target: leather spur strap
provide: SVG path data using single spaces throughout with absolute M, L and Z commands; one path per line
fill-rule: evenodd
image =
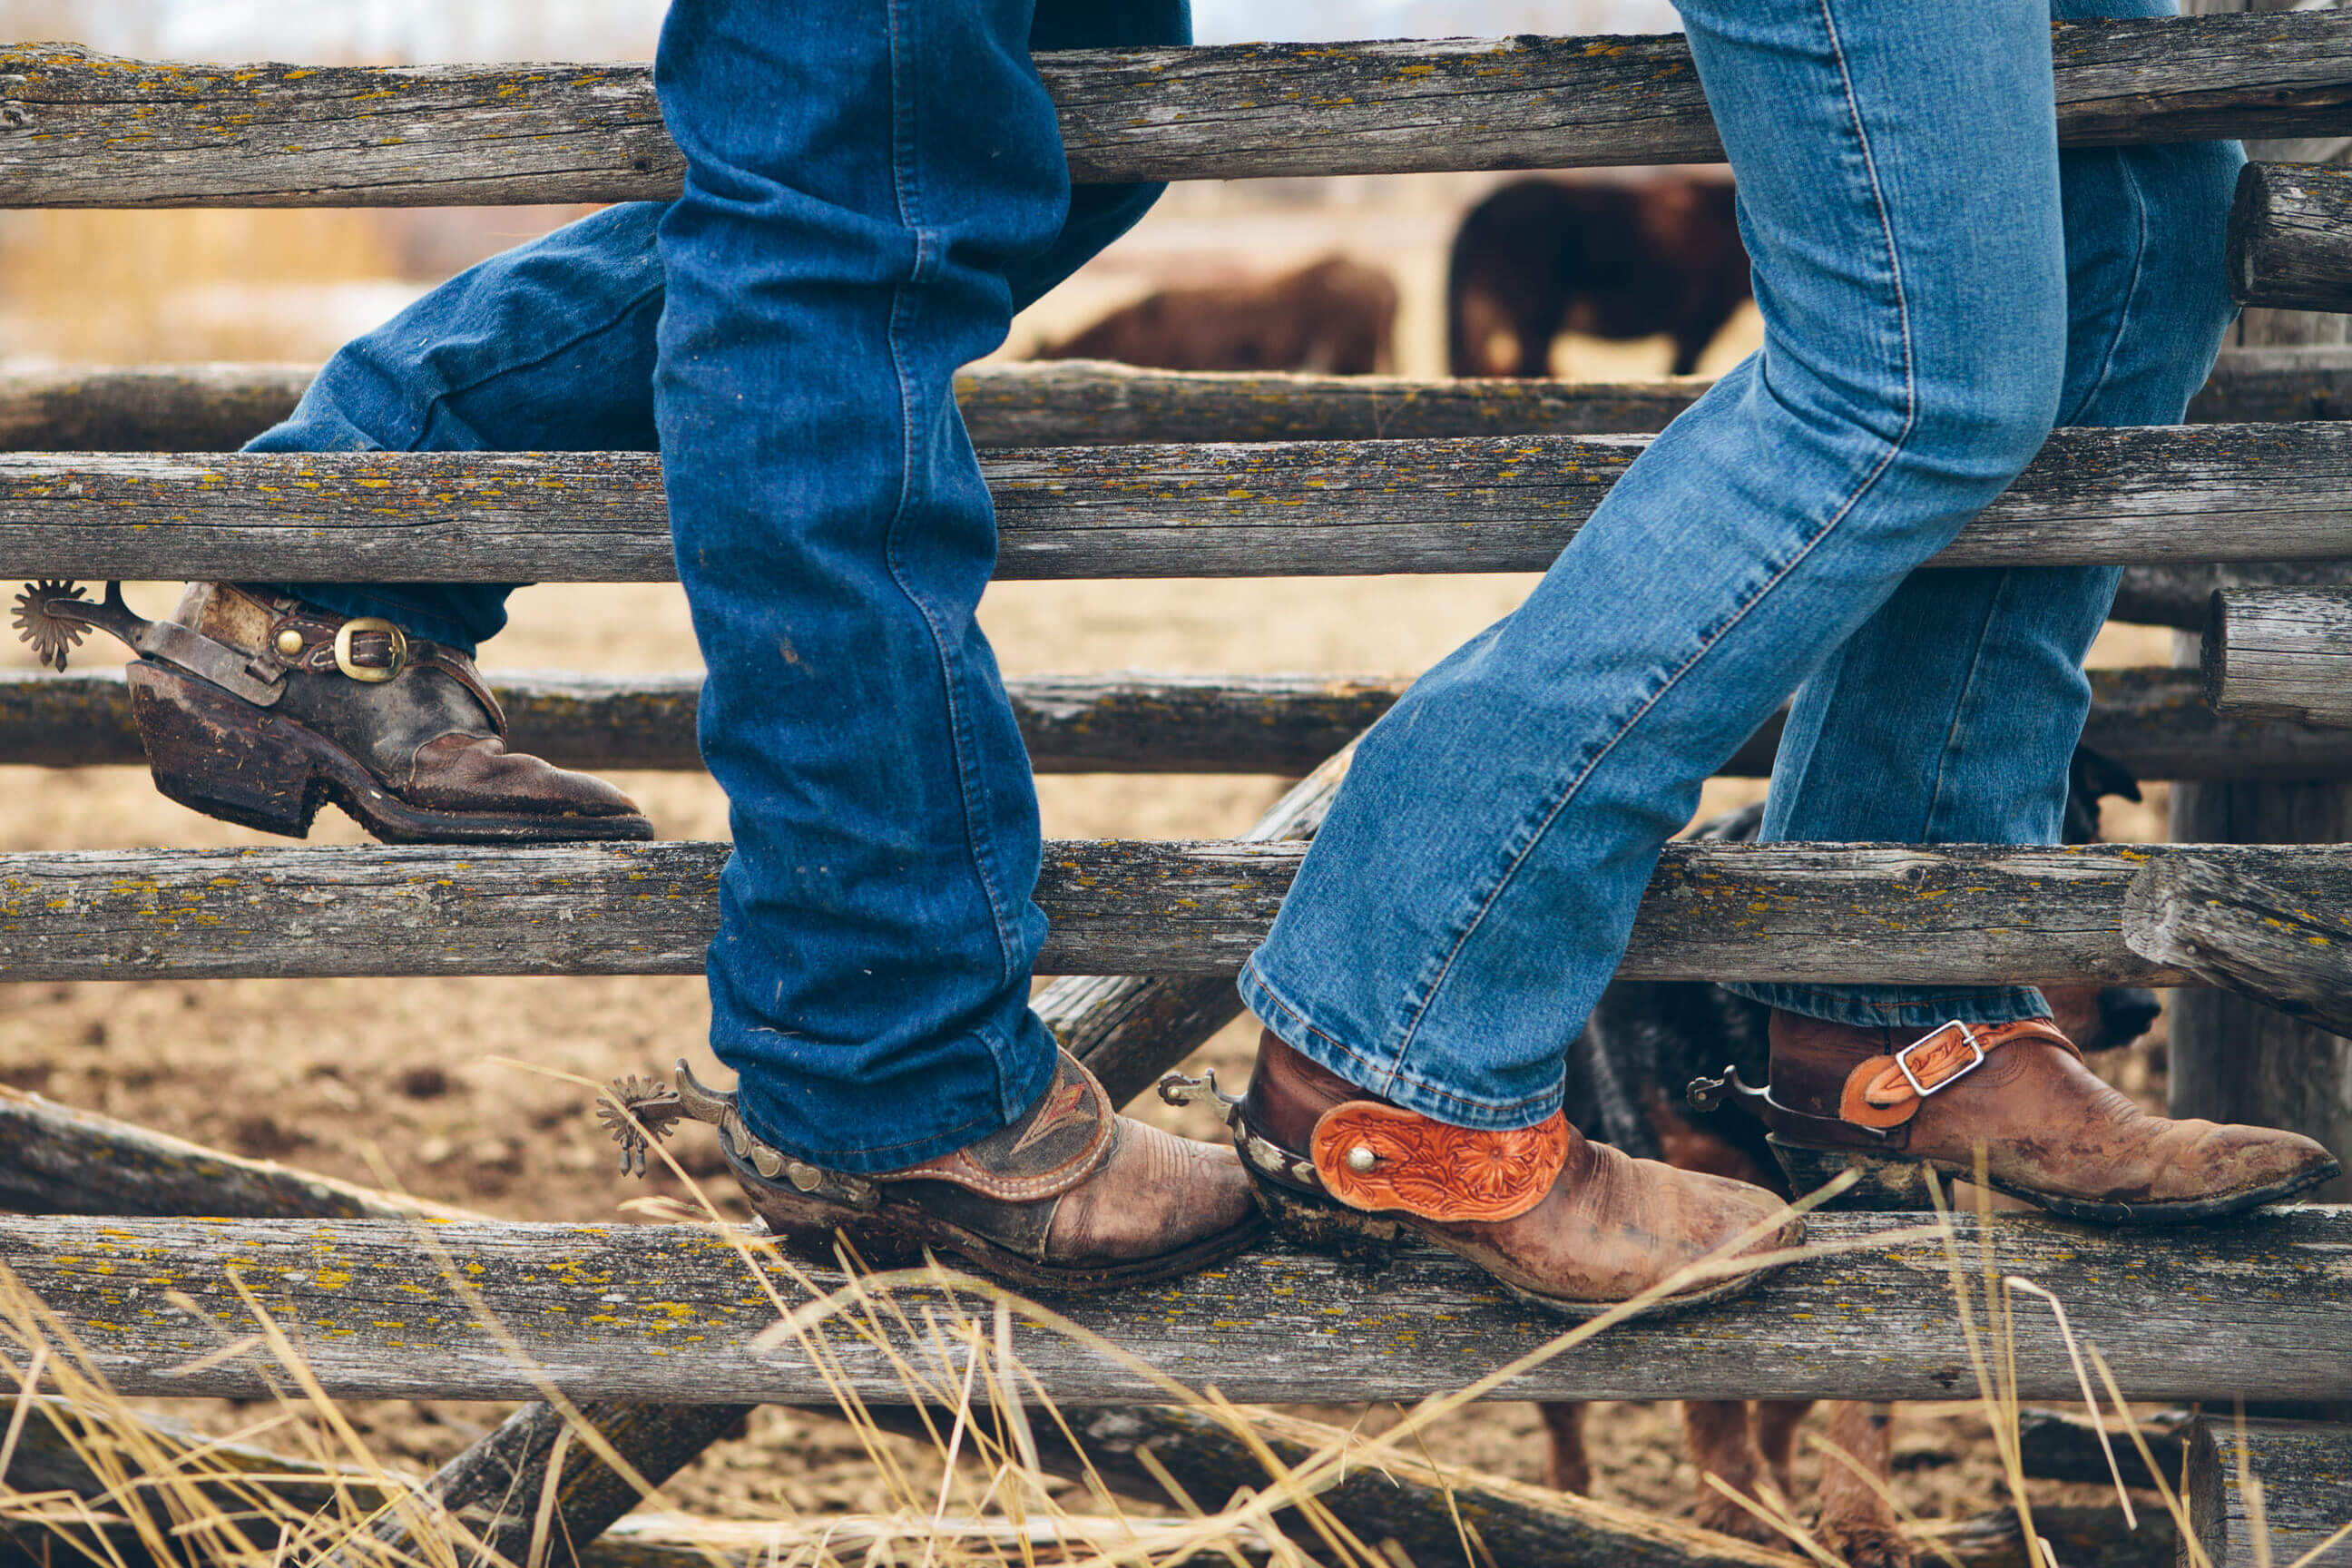
M 1567 1121 L 1559 1111 L 1535 1127 L 1502 1131 L 1461 1129 L 1394 1106 L 1352 1100 L 1325 1112 L 1315 1124 L 1310 1158 L 1325 1191 L 1350 1207 L 1367 1211 L 1402 1211 L 1435 1221 L 1501 1221 L 1525 1215 L 1541 1201 L 1567 1158 Z
M 1853 1068 L 1845 1080 L 1841 1096 L 1840 1120 L 1857 1126 L 1885 1130 L 1907 1122 L 1928 1097 L 1944 1089 L 1985 1064 L 1995 1051 L 2024 1040 L 2043 1040 L 2079 1056 L 2072 1042 L 2048 1020 L 2029 1020 L 1998 1025 L 1946 1024 L 1898 1051 L 1868 1058 Z

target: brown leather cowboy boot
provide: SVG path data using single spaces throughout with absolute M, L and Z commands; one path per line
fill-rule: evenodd
M 1281 1229 L 1307 1246 L 1374 1258 L 1409 1230 L 1471 1260 L 1522 1299 L 1572 1318 L 1594 1317 L 1769 1222 L 1783 1206 L 1776 1196 L 1747 1184 L 1679 1170 L 1588 1142 L 1559 1114 L 1535 1128 L 1498 1133 L 1457 1128 L 1393 1105 L 1331 1074 L 1265 1030 L 1246 1097 L 1217 1095 L 1213 1080 L 1162 1079 L 1164 1097 L 1222 1101 L 1260 1204 Z M 1693 1281 L 1643 1310 L 1661 1313 L 1725 1298 L 1750 1288 L 1778 1265 L 1751 1264 L 1734 1275 Z M 1792 1216 L 1747 1241 L 1737 1258 L 1788 1248 L 1802 1238 L 1802 1222 Z
M 1230 1148 L 1182 1139 L 1115 1113 L 1100 1083 L 1065 1051 L 1046 1092 L 1015 1123 L 961 1150 L 902 1170 L 863 1175 L 824 1170 L 784 1155 L 748 1131 L 731 1093 L 709 1090 L 679 1061 L 677 1089 L 617 1079 L 613 1089 L 646 1132 L 658 1139 L 688 1115 L 718 1127 L 721 1150 L 747 1200 L 773 1233 L 803 1253 L 829 1261 L 837 1230 L 869 1265 L 919 1265 L 927 1250 L 951 1256 L 992 1277 L 1032 1290 L 1089 1291 L 1152 1282 L 1195 1271 L 1236 1253 L 1263 1232 L 1240 1163 Z M 646 1142 L 626 1118 L 600 1104 L 599 1113 L 623 1147 L 622 1171 L 643 1173 Z
M 406 636 L 386 620 L 348 617 L 232 584 L 190 584 L 172 620 L 152 624 L 131 613 L 111 584 L 103 603 L 90 604 L 67 584 L 37 584 L 19 599 L 18 623 L 45 662 L 63 669 L 67 652 L 90 626 L 114 634 L 144 656 L 128 670 L 132 710 L 160 792 L 194 810 L 267 831 L 304 837 L 321 802 L 331 798 L 377 837 L 391 842 L 529 842 L 586 839 L 650 839 L 653 827 L 632 799 L 602 780 L 505 750 L 505 715 L 469 658 L 451 647 Z
M 1849 1026 L 1775 1009 L 1769 1021 L 1769 1088 L 1745 1092 L 1771 1131 L 1770 1143 L 1797 1188 L 1809 1191 L 1849 1166 L 1861 1169 L 1880 1206 L 1927 1206 L 1920 1166 L 1973 1180 L 1979 1145 L 1984 1146 L 1989 1184 L 2066 1218 L 2113 1223 L 2168 1223 L 2210 1219 L 2284 1199 L 2339 1174 L 2338 1163 L 2315 1141 L 2284 1131 L 2152 1116 L 2089 1071 L 2074 1044 L 2047 1018 L 1989 1026 L 1949 1023 L 1932 1030 Z

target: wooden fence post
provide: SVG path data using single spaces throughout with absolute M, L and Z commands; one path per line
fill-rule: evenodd
M 2169 998 L 2169 1100 L 2173 1113 L 2284 1127 L 2313 1136 L 2340 1153 L 2352 1146 L 2352 1041 L 2295 1020 L 2231 991 L 2176 990 Z M 2336 783 L 2183 782 L 2171 788 L 2170 833 L 2175 842 L 2335 843 L 2352 841 L 2352 785 Z M 2235 346 L 2263 347 L 2345 343 L 2347 316 L 2249 308 L 2238 326 Z M 2281 161 L 2342 162 L 2348 142 L 2334 139 L 2250 143 L 2250 157 Z M 2189 0 L 2183 10 L 2198 14 L 2294 9 L 2286 0 Z M 2175 662 L 2194 667 L 2199 661 L 2201 641 L 2195 633 L 2176 636 Z M 2318 1202 L 2352 1202 L 2352 1178 L 2340 1178 L 2312 1194 Z

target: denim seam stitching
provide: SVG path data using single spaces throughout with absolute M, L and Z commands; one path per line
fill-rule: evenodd
M 901 447 L 901 488 L 886 536 L 885 553 L 894 583 L 922 620 L 935 647 L 953 743 L 967 847 L 998 944 L 1000 973 L 1008 982 L 1019 973 L 1018 943 L 999 889 L 994 858 L 975 812 L 974 788 L 985 788 L 973 764 L 971 725 L 948 642 L 929 605 L 911 587 L 903 566 L 900 543 L 914 486 L 918 459 L 915 415 L 917 400 L 908 370 L 901 331 L 907 307 L 907 285 L 894 287 L 889 337 L 900 402 Z M 894 80 L 893 183 L 901 222 L 912 235 L 915 247 L 909 279 L 922 279 L 929 270 L 930 237 L 920 225 L 920 188 L 911 178 L 914 106 L 904 102 L 896 79 L 903 41 L 899 5 L 888 7 Z
M 1395 1081 L 1419 1030 L 1450 977 L 1464 948 L 1560 814 L 1622 738 L 1769 594 L 1843 521 L 1899 455 L 1916 424 L 1917 399 L 1913 346 L 1898 248 L 1870 142 L 1829 1 L 1820 0 L 1820 10 L 1848 102 L 1850 122 L 1861 152 L 1885 244 L 1900 335 L 1905 392 L 1904 423 L 1880 459 L 1832 515 L 1757 591 L 1736 607 L 1730 616 L 1626 719 L 1564 788 L 1463 930 L 1400 1038 L 1388 1081 Z
M 2139 295 L 2148 250 L 2147 206 L 2141 184 L 2130 160 L 2117 151 L 2114 155 L 2131 194 L 2137 222 L 2133 271 L 2105 350 L 2101 359 L 2099 374 L 2073 411 L 2078 416 L 2092 405 L 2107 382 L 2132 315 L 2133 307 Z
M 1962 728 L 1963 718 L 1978 689 L 1978 677 L 1982 669 L 1986 640 L 1999 604 L 2013 584 L 2013 569 L 2002 569 L 1999 585 L 1989 599 L 1975 635 L 1972 651 L 1943 744 L 1937 750 L 1935 773 L 1920 830 L 1919 843 L 1939 843 L 1934 826 L 1942 804 L 1948 763 Z

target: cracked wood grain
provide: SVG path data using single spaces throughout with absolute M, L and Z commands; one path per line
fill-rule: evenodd
M 2240 1421 L 2224 1413 L 2200 1415 L 2190 1431 L 2184 1492 L 2195 1534 L 2211 1568 L 2252 1568 L 2258 1564 L 2294 1564 L 2297 1568 L 2352 1568 L 2352 1538 L 2341 1533 L 2352 1521 L 2352 1426 L 2320 1422 L 2263 1419 Z M 2260 1488 L 2260 1499 L 2250 1496 L 2242 1480 L 2242 1468 Z M 2192 1561 L 2184 1546 L 2179 1562 Z
M 1407 684 L 1405 678 L 1297 675 L 1127 675 L 1009 677 L 1005 684 L 1034 770 L 1041 773 L 1262 773 L 1293 777 L 1309 772 L 1385 712 Z M 2214 713 L 2194 672 L 2160 668 L 2089 671 L 2094 696 L 2083 742 L 2145 781 L 2223 779 L 2305 780 L 2352 775 L 2352 729 Z M 563 766 L 591 770 L 699 770 L 695 727 L 700 676 L 616 678 L 491 673 L 489 678 L 510 720 L 510 745 Z M 145 763 L 119 672 L 65 673 L 0 671 L 0 761 L 45 767 Z M 1725 763 L 1726 776 L 1766 776 L 1780 735 L 1777 719 Z
M 2242 171 L 2228 221 L 2227 261 L 2232 294 L 2241 303 L 2294 310 L 2340 311 L 2352 309 L 2352 171 L 2326 163 L 2255 163 Z
M 0 857 L 0 981 L 342 975 L 698 973 L 716 920 L 716 882 L 729 851 L 719 843 L 488 848 L 359 847 L 16 853 Z M 1636 979 L 1811 982 L 2184 984 L 2188 973 L 2133 952 L 2121 932 L 2125 891 L 2150 858 L 2186 858 L 2222 874 L 2275 878 L 2335 908 L 2352 902 L 2352 877 L 2326 847 L 2189 846 L 1934 847 L 1675 843 L 1667 847 L 1641 908 L 1621 974 Z M 1049 841 L 1036 898 L 1053 923 L 1037 967 L 1045 974 L 1231 976 L 1265 935 L 1304 850 L 1298 844 L 1237 841 Z
M 273 1374 L 246 1355 L 191 1363 L 249 1332 L 254 1322 L 232 1285 L 241 1280 L 288 1333 L 328 1393 L 338 1398 L 530 1398 L 532 1375 L 477 1318 L 476 1300 L 497 1317 L 536 1367 L 572 1398 L 822 1404 L 835 1397 L 815 1356 L 868 1401 L 898 1404 L 961 1385 L 956 1333 L 900 1346 L 929 1387 L 912 1389 L 867 1334 L 899 1332 L 887 1319 L 832 1320 L 764 1347 L 758 1337 L 807 1295 L 774 1265 L 745 1258 L 743 1235 L 682 1226 L 308 1221 L 0 1218 L 0 1263 L 73 1334 L 98 1369 L 126 1396 L 260 1396 Z M 2352 1394 L 2352 1211 L 2311 1205 L 2266 1210 L 2226 1225 L 2154 1231 L 2102 1229 L 2006 1215 L 1991 1221 L 1991 1267 L 2036 1281 L 2066 1303 L 2075 1333 L 2102 1349 L 2131 1399 L 2328 1398 Z M 1549 1342 L 1564 1324 L 1513 1299 L 1471 1265 L 1434 1249 L 1408 1248 L 1375 1277 L 1320 1257 L 1269 1247 L 1179 1282 L 1055 1304 L 1075 1321 L 1189 1386 L 1211 1383 L 1240 1403 L 1402 1400 L 1455 1388 Z M 1916 1215 L 1815 1215 L 1811 1239 L 1859 1249 L 1794 1265 L 1744 1300 L 1665 1321 L 1626 1324 L 1499 1386 L 1495 1397 L 1578 1399 L 1685 1397 L 1950 1398 L 1974 1395 L 1941 1240 L 1893 1240 Z M 1059 1404 L 1156 1402 L 1166 1394 L 1118 1362 L 1023 1321 L 1012 1335 L 1015 1352 Z M 2020 1395 L 2065 1399 L 2077 1387 L 2064 1341 L 2046 1313 L 2020 1310 L 2013 1352 Z M 1962 1271 L 1979 1267 L 1978 1219 L 1957 1222 Z M 961 1297 L 987 1343 L 988 1300 Z M 933 1295 L 929 1307 L 951 1324 L 958 1308 Z
M 296 580 L 651 581 L 674 575 L 658 458 L 643 453 L 468 454 L 0 454 L 0 569 L 28 576 L 281 578 Z M 1055 448 L 992 453 L 982 458 L 1000 524 L 999 577 L 1008 579 L 1530 571 L 1547 567 L 1647 439 L 1623 436 Z M 2352 426 L 2308 424 L 2061 430 L 2030 468 L 1930 564 L 1948 566 L 2290 560 L 2352 554 Z
M 2132 949 L 2150 961 L 2190 973 L 2204 984 L 2233 990 L 2310 1025 L 2352 1036 L 2352 926 L 2345 921 L 2343 894 L 2352 889 L 2352 849 L 2317 845 L 2294 860 L 2292 869 L 2202 862 L 2197 858 L 2158 858 L 2138 869 L 2126 895 L 2122 931 Z
M 2336 727 L 2352 726 L 2352 586 L 2219 588 L 2211 597 L 2200 652 L 2204 695 L 2218 713 Z
M 404 205 L 667 200 L 679 191 L 684 163 L 662 125 L 646 66 L 547 64 L 367 68 L 147 62 L 107 57 L 70 45 L 28 44 L 0 52 L 0 204 L 11 206 Z M 1076 182 L 1097 182 L 1717 162 L 1723 156 L 1683 39 L 1659 36 L 1437 40 L 1084 51 L 1038 55 Z M 2335 16 L 2303 16 L 2068 22 L 2052 29 L 2059 133 L 2071 146 L 2352 132 L 2352 37 Z

